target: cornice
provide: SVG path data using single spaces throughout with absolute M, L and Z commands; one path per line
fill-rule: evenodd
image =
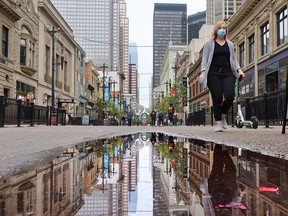
M 13 21 L 15 22 L 21 19 L 21 17 L 15 10 L 16 6 L 15 2 L 12 6 L 12 4 L 7 4 L 9 3 L 5 0 L 1 0 L 0 3 L 0 11 Z
M 267 5 L 272 3 L 271 0 L 246 0 L 242 5 L 229 20 L 228 23 L 229 32 L 233 32 L 239 25 L 245 21 L 248 22 L 252 22 L 255 17 L 256 17 L 263 11 L 267 8 Z

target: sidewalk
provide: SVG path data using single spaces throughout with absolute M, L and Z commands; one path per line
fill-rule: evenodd
M 1 139 L 0 144 L 0 177 L 19 170 L 43 163 L 59 154 L 66 147 L 86 141 L 115 136 L 125 135 L 133 133 L 146 132 L 159 132 L 166 133 L 171 135 L 203 140 L 240 148 L 245 148 L 268 155 L 278 156 L 282 158 L 288 159 L 288 134 L 281 134 L 282 127 L 279 126 L 267 128 L 261 126 L 257 129 L 244 128 L 240 129 L 230 127 L 223 132 L 214 133 L 214 127 L 208 126 L 175 126 L 169 127 L 131 126 L 133 127 L 121 126 L 39 126 L 31 127 L 25 126 L 23 127 L 9 126 L 0 129 L 0 135 Z

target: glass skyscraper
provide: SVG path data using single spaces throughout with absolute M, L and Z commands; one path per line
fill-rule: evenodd
M 166 50 L 170 42 L 174 45 L 187 45 L 187 4 L 173 4 L 159 3 L 155 3 L 154 7 L 153 28 L 153 77 L 152 88 L 159 86 L 160 82 L 160 73 L 163 60 Z
M 108 66 L 107 71 L 118 71 L 128 76 L 128 32 L 128 19 L 126 16 L 126 5 L 125 0 L 51 0 L 51 1 L 67 22 L 72 29 L 76 40 L 87 54 L 86 58 L 91 59 L 96 66 L 102 66 L 104 63 Z M 124 84 L 124 91 L 129 89 L 125 89 L 126 84 Z

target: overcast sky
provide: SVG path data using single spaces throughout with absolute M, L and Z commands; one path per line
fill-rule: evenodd
M 145 107 L 149 107 L 149 86 L 151 86 L 151 78 L 153 71 L 153 47 L 152 49 L 153 41 L 153 21 L 154 3 L 172 3 L 187 4 L 187 14 L 191 15 L 201 11 L 206 11 L 206 0 L 126 0 L 127 12 L 127 16 L 129 19 L 129 43 L 133 42 L 137 43 L 138 48 L 138 68 L 140 83 L 140 104 L 144 105 Z

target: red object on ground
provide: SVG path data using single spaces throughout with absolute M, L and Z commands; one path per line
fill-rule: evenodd
M 279 190 L 279 188 L 277 187 L 270 187 L 260 186 L 259 189 L 259 191 L 266 192 L 278 192 Z

